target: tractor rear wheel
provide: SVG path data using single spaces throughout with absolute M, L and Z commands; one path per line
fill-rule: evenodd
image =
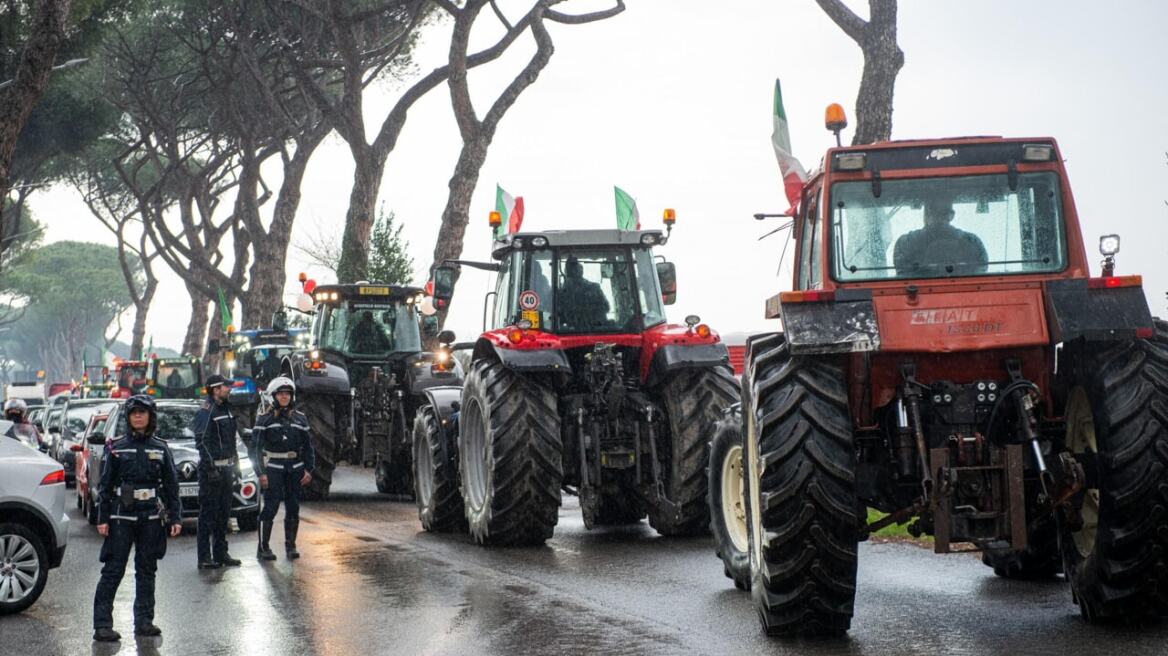
M 743 405 L 747 409 L 745 446 L 751 529 L 751 593 L 766 634 L 778 636 L 832 636 L 844 634 L 851 625 L 856 587 L 859 515 L 855 487 L 856 455 L 853 442 L 844 369 L 836 356 L 792 356 L 784 336 L 777 334 L 752 340 Z
M 560 490 L 563 478 L 562 442 L 556 396 L 552 390 L 529 377 L 522 376 L 506 368 L 499 361 L 483 360 L 475 363 L 467 377 L 463 392 L 458 442 L 462 494 L 470 532 L 479 544 L 504 546 L 539 545 L 552 536 L 561 502 Z
M 447 533 L 464 531 L 467 526 L 458 473 L 441 442 L 442 438 L 433 407 L 427 406 L 417 410 L 413 428 L 413 454 L 415 497 L 422 526 L 426 531 Z M 453 450 L 456 446 L 452 441 L 446 446 Z
M 336 461 L 336 456 L 338 424 L 336 414 L 336 404 L 333 396 L 325 395 L 305 395 L 298 403 L 298 409 L 306 415 L 309 422 L 315 455 L 315 468 L 311 482 L 302 490 L 306 500 L 323 500 L 328 498 L 330 488 Z
M 722 560 L 725 575 L 733 580 L 735 586 L 742 590 L 750 590 L 750 536 L 743 451 L 741 406 L 736 404 L 725 411 L 725 415 L 716 425 L 713 439 L 710 444 L 710 458 L 708 470 L 708 504 L 710 515 L 710 529 L 715 541 L 716 555 Z
M 680 507 L 680 516 L 675 516 L 659 508 L 649 507 L 649 524 L 663 536 L 692 536 L 706 534 L 710 520 L 707 499 L 709 444 L 716 422 L 721 418 L 723 410 L 738 400 L 738 383 L 728 366 L 678 371 L 663 387 L 660 396 L 667 412 L 670 430 L 668 447 L 659 451 L 665 479 L 665 492 L 669 500 Z
M 1093 463 L 1097 475 L 1087 477 L 1092 486 L 1072 497 L 1071 514 L 1060 521 L 1060 543 L 1065 570 L 1082 615 L 1089 622 L 1148 620 L 1168 614 L 1168 324 L 1157 320 L 1153 337 L 1081 352 L 1076 383 L 1069 393 L 1066 408 L 1066 446 L 1089 472 Z

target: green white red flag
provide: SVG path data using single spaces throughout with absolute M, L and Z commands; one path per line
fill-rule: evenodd
M 616 214 L 618 229 L 628 231 L 640 229 L 639 212 L 636 205 L 636 201 L 626 192 L 618 187 L 614 186 L 615 198 Z
M 807 173 L 796 157 L 792 154 L 792 150 L 786 114 L 783 105 L 780 85 L 780 81 L 776 78 L 774 90 L 774 107 L 772 143 L 778 162 L 783 183 L 787 198 L 791 205 L 789 213 L 794 215 L 801 196 L 802 187 L 807 178 Z
M 496 210 L 504 221 L 496 230 L 496 237 L 501 236 L 505 224 L 507 233 L 515 233 L 519 231 L 524 217 L 524 202 L 522 197 L 514 197 L 497 184 L 496 197 Z

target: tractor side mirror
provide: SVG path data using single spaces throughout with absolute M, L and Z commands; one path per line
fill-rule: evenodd
M 437 336 L 439 333 L 439 327 L 438 318 L 436 315 L 422 316 L 422 331 L 424 336 L 428 338 Z
M 676 272 L 674 263 L 670 262 L 656 262 L 656 268 L 661 287 L 664 305 L 672 305 L 676 302 L 677 289 Z
M 106 440 L 105 434 L 101 431 L 93 431 L 87 439 L 88 444 L 99 445 L 104 444 Z
M 456 336 L 454 332 L 450 330 L 444 330 L 437 334 L 437 339 L 439 343 L 446 344 L 453 344 L 456 338 Z
M 440 309 L 446 305 L 452 298 L 456 275 L 456 271 L 453 267 L 445 266 L 435 268 L 433 277 L 434 281 L 433 297 L 437 302 L 434 304 Z
M 220 341 L 216 338 L 208 339 L 207 350 L 208 354 L 212 353 L 216 353 L 220 351 L 221 345 Z

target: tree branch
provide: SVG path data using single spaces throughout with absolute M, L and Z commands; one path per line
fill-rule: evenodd
M 840 0 L 815 0 L 824 12 L 851 38 L 859 44 L 862 44 L 867 23 L 850 9 Z

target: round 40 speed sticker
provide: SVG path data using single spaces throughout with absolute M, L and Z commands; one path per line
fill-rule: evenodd
M 527 290 L 520 293 L 519 298 L 519 305 L 522 310 L 535 310 L 539 308 L 540 304 L 540 299 L 538 294 L 532 290 Z

